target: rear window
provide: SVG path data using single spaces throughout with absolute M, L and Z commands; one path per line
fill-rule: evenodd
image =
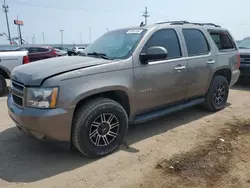
M 228 50 L 234 50 L 235 48 L 234 42 L 233 42 L 231 38 L 228 34 L 229 33 L 224 32 L 220 32 L 210 31 L 210 35 L 215 43 L 219 51 Z

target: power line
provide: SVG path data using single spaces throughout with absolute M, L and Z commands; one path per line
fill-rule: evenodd
M 16 4 L 23 6 L 29 6 L 33 7 L 46 8 L 52 9 L 65 10 L 82 11 L 91 12 L 114 12 L 110 10 L 96 10 L 81 8 L 71 8 L 59 7 L 57 6 L 53 7 L 45 5 L 39 4 L 35 4 L 23 2 L 21 1 L 13 0 L 9 3 Z

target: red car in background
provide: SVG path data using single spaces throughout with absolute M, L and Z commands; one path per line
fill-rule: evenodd
M 48 46 L 22 46 L 17 49 L 17 50 L 28 51 L 28 54 L 30 62 L 31 62 L 35 61 L 49 58 L 58 57 L 56 50 L 52 47 Z

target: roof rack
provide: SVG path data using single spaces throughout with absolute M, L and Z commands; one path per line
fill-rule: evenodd
M 162 24 L 169 23 L 171 25 L 178 25 L 191 24 L 203 26 L 205 25 L 217 27 L 221 27 L 221 26 L 216 24 L 210 23 L 199 23 L 184 21 L 168 21 L 164 22 L 159 22 L 155 24 Z

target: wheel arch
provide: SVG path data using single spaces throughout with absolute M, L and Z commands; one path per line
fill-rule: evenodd
M 74 113 L 75 115 L 75 113 L 79 108 L 80 107 L 86 103 L 87 101 L 92 100 L 99 97 L 108 98 L 113 100 L 117 102 L 122 105 L 126 112 L 129 117 L 131 111 L 130 106 L 130 101 L 129 96 L 127 92 L 121 89 L 117 89 L 107 90 L 105 89 L 100 92 L 96 92 L 94 91 L 90 92 L 82 98 L 78 99 L 78 100 L 76 103 Z
M 0 75 L 4 77 L 5 79 L 9 79 L 10 77 L 10 71 L 9 71 L 5 68 L 1 66 L 0 67 Z

